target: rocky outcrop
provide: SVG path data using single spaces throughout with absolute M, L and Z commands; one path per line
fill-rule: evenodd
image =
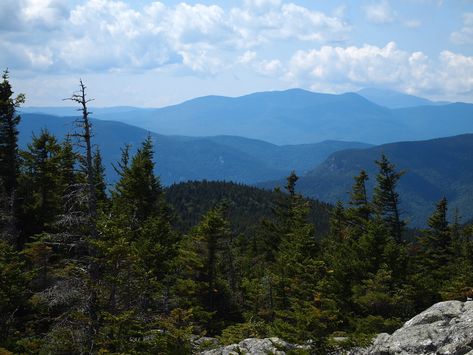
M 349 352 L 351 354 L 405 355 L 421 354 L 428 355 L 432 354 L 455 355 L 473 355 L 473 302 L 448 301 L 436 304 L 405 323 L 404 326 L 396 331 L 391 335 L 383 333 L 378 335 L 371 346 L 365 349 Z
M 201 355 L 237 355 L 241 354 L 256 355 L 265 354 L 284 355 L 288 350 L 304 349 L 304 346 L 290 344 L 278 338 L 268 338 L 262 339 L 252 338 L 248 338 L 237 344 L 230 345 L 216 349 L 202 352 Z
M 370 347 L 346 352 L 336 351 L 332 354 L 365 355 L 468 355 L 473 355 L 473 302 L 449 301 L 438 303 L 406 322 L 403 326 L 391 335 L 384 333 L 378 335 Z M 308 347 L 288 343 L 278 338 L 270 338 L 262 339 L 250 338 L 234 344 L 212 350 L 201 352 L 202 355 L 273 354 L 284 355 L 288 351 L 298 349 L 305 349 L 310 351 Z

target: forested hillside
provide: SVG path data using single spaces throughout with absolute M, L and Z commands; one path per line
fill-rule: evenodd
M 269 191 L 250 186 L 228 182 L 207 181 L 203 180 L 183 183 L 172 185 L 165 190 L 166 198 L 176 213 L 178 226 L 185 232 L 198 223 L 204 215 L 214 207 L 220 205 L 225 207 L 226 215 L 232 229 L 237 234 L 242 233 L 249 237 L 253 237 L 259 227 L 259 223 L 264 219 L 268 220 L 272 219 L 273 210 L 276 205 L 289 197 L 280 191 Z M 329 230 L 330 205 L 314 200 L 308 199 L 308 221 L 314 225 L 319 237 L 324 236 Z
M 284 192 L 271 193 L 227 183 L 193 182 L 164 189 L 155 171 L 153 139 L 146 137 L 135 152 L 123 147 L 115 165 L 118 178 L 107 195 L 100 150 L 96 149 L 88 108 L 89 100 L 84 83 L 69 97 L 81 110 L 73 136 L 63 142 L 46 130 L 33 137 L 24 149 L 18 149 L 18 127 L 21 120 L 16 111 L 25 98 L 13 94 L 8 75 L 5 71 L 0 87 L 0 352 L 6 354 L 188 354 L 209 346 L 201 337 L 214 336 L 227 344 L 249 337 L 277 336 L 292 342 L 307 344 L 308 353 L 325 354 L 333 350 L 335 339 L 345 339 L 337 347 L 366 343 L 375 333 L 394 330 L 414 314 L 440 299 L 462 299 L 473 294 L 473 227 L 447 218 L 448 200 L 440 199 L 428 220 L 426 229 L 418 231 L 413 242 L 406 241 L 406 225 L 400 213 L 397 187 L 403 176 L 383 153 L 377 159 L 374 192 L 369 191 L 366 172 L 357 172 L 348 203 L 334 206 L 327 221 L 327 206 L 305 199 L 296 192 L 298 177 L 292 172 L 285 181 Z
M 404 216 L 413 226 L 424 226 L 427 218 L 432 212 L 437 201 L 443 197 L 447 198 L 451 207 L 449 217 L 453 218 L 456 208 L 465 221 L 473 218 L 473 134 L 466 134 L 457 136 L 431 140 L 414 142 L 402 142 L 389 144 L 363 149 L 347 150 L 334 153 L 324 162 L 301 178 L 298 185 L 298 190 L 306 196 L 333 203 L 339 200 L 348 202 L 352 179 L 361 169 L 365 169 L 369 177 L 367 184 L 370 191 L 376 183 L 375 176 L 378 168 L 374 162 L 383 152 L 404 174 L 399 184 L 401 210 Z M 282 184 L 283 180 L 272 185 Z
M 149 135 L 153 138 L 156 163 L 155 172 L 160 175 L 162 184 L 168 185 L 189 180 L 222 180 L 240 182 L 249 184 L 285 176 L 292 170 L 302 173 L 319 164 L 333 152 L 344 149 L 369 147 L 368 144 L 353 142 L 329 141 L 312 144 L 279 146 L 262 141 L 232 136 L 199 137 L 167 136 L 147 131 L 138 127 L 118 122 L 90 119 L 94 129 L 94 142 L 100 149 L 108 181 L 112 183 L 117 182 L 118 176 L 112 165 L 120 158 L 120 149 L 126 144 L 130 144 L 130 152 L 134 153 L 145 138 Z M 62 117 L 39 114 L 23 114 L 20 124 L 19 144 L 22 149 L 30 142 L 31 134 L 40 135 L 42 129 L 47 129 L 62 142 L 67 134 L 75 132 L 74 117 Z

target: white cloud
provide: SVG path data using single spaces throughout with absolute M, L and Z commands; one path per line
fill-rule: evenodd
M 263 60 L 256 64 L 256 71 L 261 74 L 263 75 L 270 76 L 278 76 L 282 74 L 283 70 L 283 65 L 280 60 L 275 59 L 271 60 Z
M 396 16 L 395 11 L 391 7 L 388 0 L 384 0 L 380 1 L 374 2 L 363 7 L 366 19 L 371 22 L 377 24 L 382 24 L 389 23 L 393 22 Z
M 237 58 L 237 63 L 242 64 L 248 64 L 254 61 L 257 55 L 256 52 L 252 51 L 247 51 Z
M 409 52 L 399 49 L 393 41 L 382 47 L 366 45 L 360 47 L 340 47 L 324 46 L 319 49 L 304 51 L 297 51 L 290 61 L 286 75 L 286 79 L 296 86 L 308 87 L 314 90 L 333 91 L 337 92 L 371 86 L 380 86 L 420 94 L 454 96 L 473 90 L 473 57 L 465 56 L 448 51 L 443 51 L 434 61 L 422 52 Z
M 231 8 L 199 3 L 181 3 L 171 6 L 159 1 L 81 0 L 0 0 L 0 65 L 33 76 L 39 73 L 102 73 L 110 72 L 147 73 L 159 71 L 188 77 L 195 76 L 201 78 L 235 72 L 237 77 L 243 72 L 264 80 L 309 88 L 316 90 L 337 92 L 356 89 L 363 86 L 385 86 L 414 93 L 452 96 L 473 91 L 473 58 L 449 51 L 443 51 L 436 57 L 417 51 L 402 50 L 392 41 L 383 46 L 365 45 L 347 47 L 343 45 L 351 33 L 352 27 L 345 19 L 347 6 L 336 7 L 331 14 L 281 0 L 246 0 Z M 375 23 L 387 23 L 399 19 L 387 0 L 379 0 L 363 8 L 367 19 Z M 464 13 L 463 27 L 450 36 L 458 44 L 472 44 L 473 13 Z M 416 20 L 405 20 L 402 25 L 415 28 L 421 24 Z M 142 7 L 135 3 L 146 3 Z
M 473 44 L 473 12 L 471 12 L 463 14 L 463 27 L 458 31 L 452 33 L 450 37 L 453 42 L 457 44 Z
M 324 13 L 317 11 L 313 11 L 301 6 L 296 5 L 292 3 L 288 3 L 272 9 L 261 14 L 254 14 L 249 9 L 241 8 L 235 8 L 231 10 L 231 22 L 246 44 L 250 46 L 266 42 L 270 40 L 285 40 L 294 39 L 300 41 L 311 41 L 320 42 L 341 41 L 346 39 L 351 27 L 343 20 L 339 17 L 335 16 L 329 16 Z
M 117 0 L 84 0 L 78 5 L 72 6 L 69 0 L 2 0 L 0 4 L 0 29 L 8 30 L 0 35 L 1 65 L 7 65 L 13 69 L 53 71 L 142 70 L 157 68 L 170 64 L 183 66 L 185 70 L 190 70 L 203 75 L 213 74 L 235 62 L 235 58 L 241 50 L 250 50 L 269 43 L 286 40 L 321 42 L 339 41 L 345 39 L 351 28 L 340 18 L 278 0 L 246 0 L 242 6 L 227 9 L 214 5 L 180 3 L 174 6 L 166 6 L 163 2 L 155 1 L 140 7 L 133 7 L 133 3 Z M 8 48 L 21 42 L 21 50 L 14 56 Z

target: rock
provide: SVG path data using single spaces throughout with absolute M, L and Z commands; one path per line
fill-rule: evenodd
M 410 355 L 416 354 L 431 355 L 429 354 L 451 355 L 473 355 L 473 302 L 448 301 L 436 304 L 405 323 L 403 327 L 394 332 L 392 335 L 384 334 L 379 334 L 370 347 L 352 352 L 348 354 Z
M 211 337 L 197 337 L 197 336 L 191 339 L 191 340 L 193 351 L 194 349 L 193 353 L 197 352 L 202 349 L 216 348 L 216 347 L 220 345 L 218 339 Z
M 236 355 L 240 354 L 257 355 L 264 354 L 285 355 L 287 350 L 302 349 L 306 349 L 307 347 L 288 343 L 278 338 L 268 338 L 262 339 L 252 338 L 248 338 L 237 344 L 232 344 L 227 346 L 212 350 L 201 352 L 202 355 Z

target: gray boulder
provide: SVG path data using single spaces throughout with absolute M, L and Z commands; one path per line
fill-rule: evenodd
M 350 354 L 409 355 L 417 354 L 466 355 L 473 355 L 473 302 L 448 301 L 436 304 L 405 323 L 404 326 L 396 331 L 391 335 L 383 333 L 378 335 L 370 347 L 352 352 Z
M 282 355 L 286 354 L 286 351 L 296 349 L 303 349 L 307 347 L 288 343 L 278 338 L 266 338 L 265 339 L 251 338 L 246 339 L 237 344 L 232 344 L 227 346 L 212 350 L 201 352 L 202 355 L 237 355 L 241 354 L 256 355 L 267 354 Z

